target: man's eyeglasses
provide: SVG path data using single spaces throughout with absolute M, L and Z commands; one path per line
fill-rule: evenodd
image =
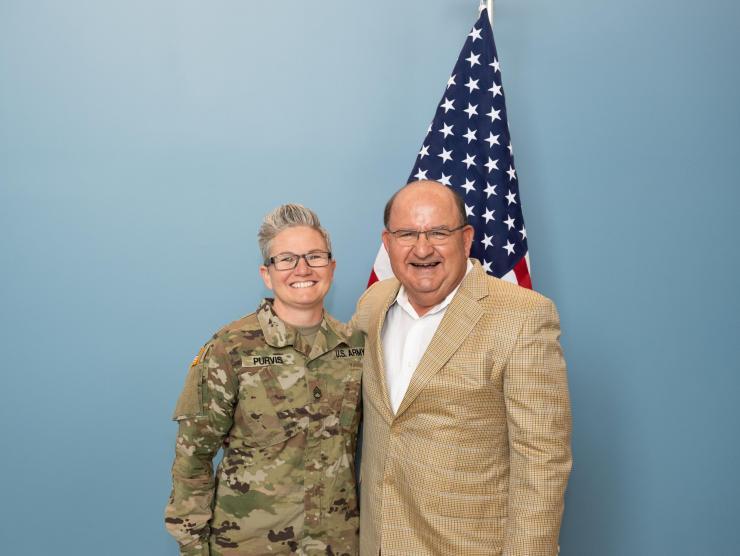
M 433 245 L 441 245 L 445 243 L 449 240 L 453 233 L 466 227 L 469 224 L 464 224 L 452 229 L 441 227 L 424 231 L 418 230 L 409 230 L 401 229 L 393 231 L 387 230 L 400 244 L 407 245 L 415 244 L 418 240 L 420 235 L 424 235 L 427 241 Z
M 329 265 L 332 256 L 331 252 L 323 251 L 315 251 L 303 254 L 283 253 L 268 258 L 265 262 L 265 266 L 273 265 L 275 269 L 281 271 L 295 269 L 300 259 L 303 258 L 309 267 L 325 267 Z

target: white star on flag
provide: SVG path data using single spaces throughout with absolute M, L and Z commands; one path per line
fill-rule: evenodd
M 446 162 L 452 160 L 452 150 L 447 150 L 443 148 L 442 153 L 438 154 L 437 156 L 441 158 L 442 158 L 443 162 Z
M 453 125 L 447 125 L 447 124 L 443 122 L 443 128 L 438 130 L 439 132 L 443 134 L 446 139 L 449 135 L 454 135 L 452 131 Z
M 510 255 L 514 253 L 515 251 L 514 246 L 511 242 L 507 240 L 507 243 L 502 247 L 505 249 L 506 249 L 508 254 Z
M 475 165 L 475 156 L 468 153 L 466 157 L 463 161 L 467 168 L 471 168 L 469 167 Z
M 473 30 L 467 36 L 472 38 L 472 39 L 473 44 L 476 40 L 481 39 L 481 29 L 473 28 Z
M 471 192 L 469 191 L 475 191 L 474 182 L 466 178 L 465 183 L 461 186 L 464 190 L 465 188 L 466 194 Z
M 507 226 L 509 230 L 513 228 L 515 223 L 515 220 L 509 215 L 508 217 L 504 222 Z
M 496 110 L 492 107 L 490 112 L 486 115 L 491 118 L 491 122 L 493 122 L 497 120 L 501 120 L 500 114 L 501 110 Z
M 501 135 L 494 135 L 490 132 L 489 131 L 489 136 L 485 141 L 489 143 L 489 147 L 492 149 L 493 145 L 498 145 L 499 143 L 498 139 Z
M 470 64 L 471 68 L 476 65 L 480 65 L 479 59 L 481 55 L 477 55 L 471 52 L 470 56 L 466 59 Z
M 479 88 L 478 84 L 479 80 L 474 80 L 470 77 L 469 80 L 465 87 L 469 88 L 471 94 L 473 90 L 478 90 Z
M 477 115 L 477 105 L 472 106 L 469 102 L 468 104 L 468 108 L 463 111 L 468 114 L 468 118 L 470 119 L 471 118 L 475 115 Z

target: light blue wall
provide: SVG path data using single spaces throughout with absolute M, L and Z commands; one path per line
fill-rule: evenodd
M 328 306 L 338 317 L 347 318 L 364 285 L 378 245 L 382 204 L 406 177 L 475 11 L 475 0 L 379 0 L 369 2 L 1 0 L 0 5 L 0 335 L 2 456 L 0 460 L 0 553 L 11 555 L 175 555 L 176 548 L 161 526 L 176 427 L 168 420 L 190 359 L 216 327 L 252 310 L 262 293 L 254 233 L 260 216 L 281 202 L 296 201 L 315 207 L 334 236 L 338 270 Z M 564 556 L 727 555 L 740 551 L 738 360 L 740 296 L 737 291 L 740 130 L 740 9 L 736 1 L 498 0 L 496 34 L 502 64 L 536 286 L 559 303 L 573 399 L 575 460 L 561 540 Z

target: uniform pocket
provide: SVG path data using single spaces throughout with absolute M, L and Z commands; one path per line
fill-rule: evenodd
M 361 362 L 360 365 L 350 368 L 346 379 L 339 417 L 340 425 L 344 430 L 351 431 L 356 431 L 359 423 L 360 413 L 361 375 Z
M 205 391 L 205 382 L 207 378 L 202 364 L 197 364 L 191 366 L 185 381 L 185 385 L 178 399 L 172 419 L 177 421 L 197 416 L 201 416 L 205 414 L 207 401 Z
M 247 432 L 243 441 L 247 446 L 264 447 L 281 443 L 307 429 L 309 419 L 306 404 L 307 395 L 304 380 L 288 389 L 282 387 L 271 366 L 248 369 L 239 375 L 240 385 L 238 410 L 243 424 Z M 300 398 L 296 400 L 296 390 L 304 390 Z

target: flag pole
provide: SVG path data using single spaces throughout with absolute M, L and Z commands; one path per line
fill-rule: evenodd
M 494 0 L 486 0 L 486 4 L 490 21 L 492 27 L 493 27 L 494 13 Z

